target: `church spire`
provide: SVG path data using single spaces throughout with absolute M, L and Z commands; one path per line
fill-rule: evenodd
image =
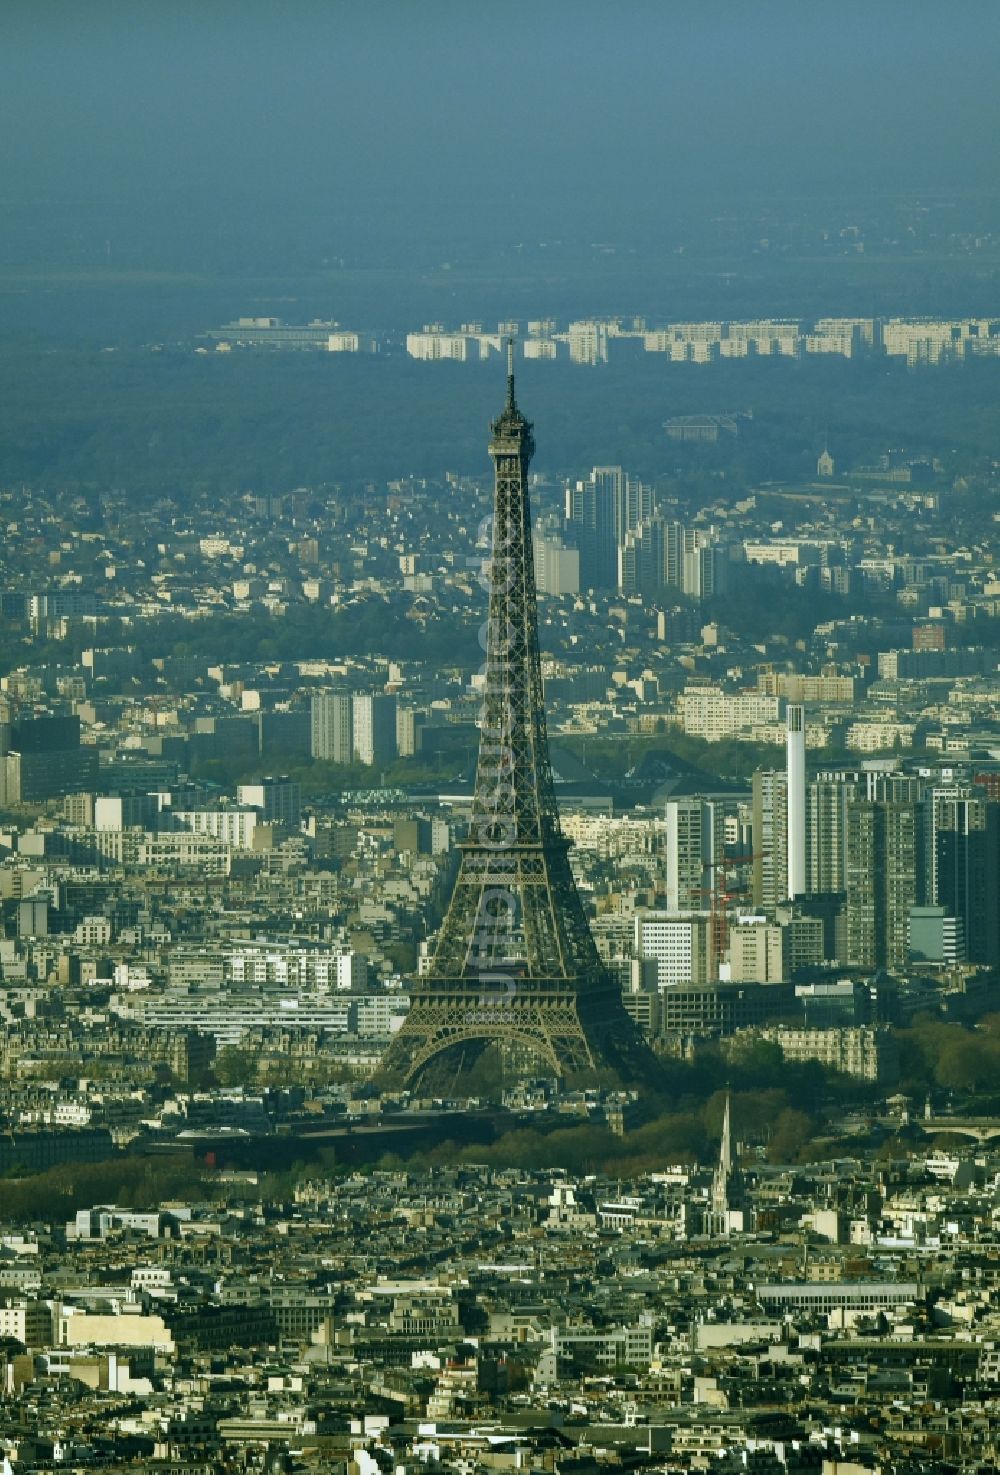
M 729 1187 L 733 1164 L 730 1106 L 730 1097 L 728 1092 L 726 1098 L 718 1163 L 713 1177 L 712 1194 L 712 1208 L 714 1213 L 725 1215 L 729 1208 Z
M 732 1172 L 733 1158 L 731 1124 L 731 1098 L 727 1092 L 721 1139 L 719 1169 L 727 1181 Z
M 727 1237 L 734 1232 L 741 1233 L 749 1226 L 750 1217 L 744 1202 L 744 1188 L 739 1168 L 736 1162 L 733 1144 L 730 1095 L 727 1091 L 723 1120 L 718 1162 L 713 1175 L 707 1225 L 710 1234 L 720 1237 Z

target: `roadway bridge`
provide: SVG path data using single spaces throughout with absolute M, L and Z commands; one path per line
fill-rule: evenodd
M 1000 1118 L 983 1118 L 952 1116 L 925 1116 L 913 1118 L 911 1124 L 921 1129 L 929 1135 L 947 1135 L 964 1136 L 982 1144 L 1000 1138 Z

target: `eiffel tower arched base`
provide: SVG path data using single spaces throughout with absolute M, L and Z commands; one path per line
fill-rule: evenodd
M 546 988 L 533 987 L 498 996 L 484 996 L 480 988 L 438 990 L 425 978 L 412 997 L 410 1013 L 384 1056 L 375 1080 L 387 1089 L 433 1090 L 433 1094 L 461 1095 L 468 1072 L 489 1044 L 506 1047 L 535 1056 L 545 1073 L 565 1082 L 599 1076 L 616 1078 L 621 1084 L 650 1083 L 657 1072 L 656 1061 L 609 988 L 581 993 L 572 987 Z M 587 1007 L 581 1012 L 581 998 L 586 999 Z
M 555 1073 L 549 1061 L 535 1050 L 515 1043 L 483 1039 L 465 1038 L 452 1044 L 445 1045 L 412 1074 L 409 1084 L 411 1090 L 419 1096 L 456 1100 L 466 1096 L 494 1099 L 503 1088 L 518 1079 L 554 1078 Z

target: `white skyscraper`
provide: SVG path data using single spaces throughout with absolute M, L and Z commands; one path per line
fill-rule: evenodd
M 353 740 L 354 754 L 357 761 L 367 765 L 392 761 L 397 755 L 396 721 L 397 703 L 395 695 L 377 694 L 355 695 L 353 703 Z
M 311 753 L 314 758 L 346 764 L 352 762 L 354 741 L 353 730 L 352 696 L 345 692 L 325 692 L 314 695 L 311 701 Z
M 714 866 L 722 854 L 723 822 L 712 801 L 695 795 L 666 802 L 665 870 L 667 909 L 672 912 L 701 910 L 708 905 L 707 896 L 715 880 Z
M 786 712 L 787 853 L 787 895 L 791 900 L 804 895 L 806 890 L 806 834 L 805 735 L 804 706 L 791 703 Z
M 537 529 L 533 539 L 533 556 L 536 587 L 539 593 L 552 595 L 575 594 L 580 591 L 580 554 L 578 549 L 566 546 L 561 536 L 553 532 Z

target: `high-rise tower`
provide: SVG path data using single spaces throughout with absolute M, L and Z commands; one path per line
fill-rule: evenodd
M 846 963 L 857 968 L 904 968 L 908 962 L 910 911 L 924 900 L 924 872 L 923 857 L 925 830 L 919 780 L 890 774 L 877 782 L 872 799 L 853 795 L 847 807 L 846 850 Z
M 752 825 L 753 845 L 752 898 L 755 906 L 771 910 L 787 897 L 787 781 L 785 772 L 774 770 L 756 770 L 752 782 Z
M 721 803 L 698 796 L 685 796 L 665 803 L 665 871 L 666 905 L 668 911 L 695 911 L 706 908 L 716 877 L 720 876 L 724 850 L 724 816 Z
M 353 761 L 353 698 L 350 692 L 319 692 L 311 698 L 311 753 L 314 758 L 348 764 Z
M 801 896 L 806 892 L 806 790 L 804 709 L 802 705 L 788 705 L 786 716 L 786 753 L 787 895 L 791 900 Z
M 538 642 L 527 473 L 534 446 L 531 427 L 516 404 L 512 357 L 509 351 L 506 405 L 492 425 L 489 452 L 496 467 L 492 555 L 488 568 L 488 636 L 479 756 L 469 836 L 460 849 L 460 869 L 430 968 L 412 984 L 410 1012 L 384 1058 L 381 1076 L 387 1082 L 414 1083 L 423 1077 L 451 1082 L 491 1043 L 531 1051 L 560 1076 L 610 1066 L 625 1080 L 652 1074 L 656 1063 L 624 1009 L 619 991 L 598 956 L 568 861 L 568 843 L 561 835 L 548 749 Z
M 925 807 L 925 861 L 927 901 L 938 903 L 963 923 L 968 961 L 996 967 L 1000 962 L 1000 918 L 994 900 L 1000 887 L 1000 806 L 988 799 L 978 785 L 972 788 L 936 788 L 929 793 Z

